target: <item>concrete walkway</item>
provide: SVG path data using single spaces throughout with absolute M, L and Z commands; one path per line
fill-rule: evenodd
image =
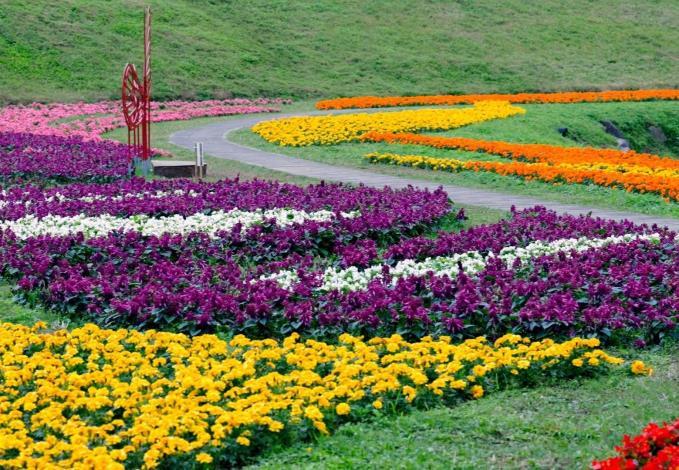
M 455 203 L 480 206 L 508 211 L 513 204 L 518 209 L 541 205 L 561 213 L 580 214 L 590 213 L 595 216 L 619 220 L 628 219 L 637 223 L 658 224 L 679 231 L 679 219 L 668 218 L 631 212 L 626 212 L 607 209 L 548 201 L 525 196 L 480 189 L 438 184 L 424 180 L 393 176 L 365 170 L 342 166 L 337 166 L 268 152 L 248 147 L 229 141 L 228 134 L 239 129 L 248 128 L 261 121 L 298 115 L 296 114 L 277 114 L 273 115 L 249 116 L 176 132 L 170 136 L 170 143 L 192 150 L 195 142 L 203 142 L 205 153 L 218 158 L 226 159 L 297 175 L 332 181 L 357 184 L 362 183 L 368 186 L 380 187 L 389 186 L 396 188 L 412 186 L 434 190 L 441 186 Z M 328 113 L 328 111 L 304 113 L 304 115 Z M 343 112 L 355 112 L 355 110 L 346 110 Z

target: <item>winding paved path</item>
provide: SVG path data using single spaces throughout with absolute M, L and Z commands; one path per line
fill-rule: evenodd
M 679 230 L 679 219 L 665 218 L 657 216 L 542 200 L 530 197 L 474 188 L 468 188 L 437 183 L 424 180 L 393 176 L 365 170 L 342 166 L 337 166 L 264 151 L 248 147 L 229 141 L 229 133 L 244 128 L 248 128 L 261 121 L 298 115 L 299 114 L 274 114 L 243 117 L 176 132 L 170 136 L 170 143 L 192 150 L 195 142 L 203 142 L 205 153 L 218 158 L 227 159 L 295 175 L 333 181 L 358 184 L 362 183 L 368 186 L 382 187 L 387 185 L 396 188 L 402 188 L 410 185 L 433 190 L 441 186 L 455 203 L 480 206 L 496 209 L 509 210 L 512 205 L 519 209 L 538 205 L 542 205 L 561 213 L 582 214 L 591 213 L 595 216 L 619 220 L 628 219 L 638 223 L 656 224 L 670 227 L 674 230 Z M 304 115 L 315 114 L 329 114 L 325 111 L 304 113 Z

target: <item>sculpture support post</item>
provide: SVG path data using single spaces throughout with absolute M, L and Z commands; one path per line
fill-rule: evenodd
M 151 9 L 148 5 L 145 10 L 144 33 L 144 58 L 143 79 L 144 101 L 144 117 L 142 129 L 142 137 L 143 145 L 142 152 L 143 170 L 146 175 L 150 170 L 151 144 L 151 132 L 150 128 L 151 120 L 151 107 L 150 103 L 151 89 Z

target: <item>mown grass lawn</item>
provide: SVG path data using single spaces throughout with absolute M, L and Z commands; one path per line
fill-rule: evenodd
M 643 102 L 639 103 L 601 103 L 522 105 L 527 111 L 524 115 L 480 123 L 437 134 L 528 143 L 542 143 L 570 146 L 614 147 L 615 139 L 604 132 L 600 120 L 612 120 L 623 131 L 637 150 L 654 152 L 671 157 L 679 157 L 679 106 L 674 102 Z M 436 149 L 423 146 L 376 143 L 348 143 L 330 146 L 284 147 L 269 143 L 247 128 L 229 134 L 229 139 L 247 146 L 327 163 L 369 169 L 373 171 L 462 186 L 497 190 L 503 192 L 537 197 L 555 201 L 619 209 L 662 216 L 679 217 L 679 203 L 664 201 L 659 195 L 630 193 L 623 190 L 583 184 L 557 185 L 536 181 L 526 181 L 518 177 L 472 172 L 451 173 L 389 165 L 373 165 L 363 158 L 365 154 L 375 151 L 457 158 L 464 160 L 499 160 L 499 158 L 481 153 Z M 651 124 L 662 127 L 668 138 L 664 144 L 652 140 L 646 130 Z M 556 130 L 562 127 L 569 128 L 568 137 L 564 137 Z

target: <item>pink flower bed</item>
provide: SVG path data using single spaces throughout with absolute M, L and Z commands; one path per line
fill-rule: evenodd
M 0 108 L 0 131 L 26 133 L 57 136 L 76 136 L 88 140 L 102 140 L 101 135 L 114 129 L 125 126 L 119 101 L 105 101 L 96 103 L 41 104 L 19 105 Z M 263 98 L 254 100 L 242 99 L 213 100 L 192 102 L 186 101 L 152 102 L 153 122 L 159 122 L 194 119 L 194 118 L 280 111 L 276 105 L 289 103 L 289 100 Z

